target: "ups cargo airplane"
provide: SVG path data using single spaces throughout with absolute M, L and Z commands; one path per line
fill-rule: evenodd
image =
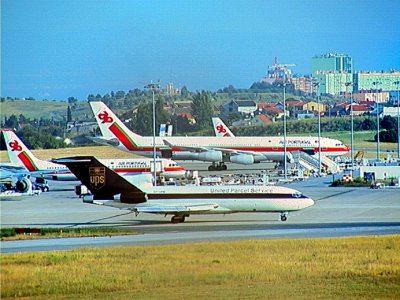
M 213 164 L 209 166 L 209 171 L 218 170 L 227 170 L 225 162 L 229 162 L 248 165 L 265 161 L 275 161 L 279 162 L 284 161 L 284 150 L 283 137 L 279 136 L 271 137 L 256 137 L 252 136 L 240 137 L 226 137 L 222 138 L 214 136 L 202 137 L 196 136 L 173 136 L 171 137 L 156 137 L 155 140 L 157 156 L 164 158 L 171 158 L 175 160 L 195 160 L 211 162 Z M 100 128 L 102 137 L 91 138 L 96 142 L 106 144 L 147 157 L 153 157 L 153 136 L 141 136 L 129 130 L 123 122 L 102 102 L 97 101 L 95 102 L 89 102 L 97 122 Z M 302 151 L 314 153 L 318 151 L 318 137 L 286 137 L 286 158 L 289 162 L 293 160 L 292 151 Z M 348 147 L 338 140 L 327 138 L 321 138 L 321 151 L 326 155 L 336 156 L 345 154 L 349 151 Z
M 102 205 L 131 210 L 137 214 L 142 213 L 147 213 L 167 215 L 173 215 L 170 222 L 175 223 L 184 222 L 186 217 L 197 214 L 225 214 L 243 212 L 262 212 L 267 213 L 280 212 L 282 221 L 287 221 L 287 214 L 292 211 L 297 211 L 315 204 L 313 200 L 303 195 L 299 191 L 285 187 L 271 186 L 233 185 L 201 186 L 153 186 L 150 179 L 144 183 L 138 184 L 133 181 L 138 178 L 147 176 L 124 177 L 116 173 L 92 156 L 61 158 L 56 160 L 57 163 L 65 164 L 91 192 L 94 198 L 90 200 L 84 199 L 84 202 L 93 204 Z
M 10 162 L 14 165 L 18 164 L 24 166 L 27 171 L 32 173 L 33 176 L 39 176 L 49 180 L 70 181 L 78 179 L 63 165 L 49 161 L 38 159 L 32 153 L 13 131 L 2 131 L 5 141 Z M 154 163 L 152 159 L 146 158 L 141 159 L 101 159 L 102 163 L 103 163 L 116 172 L 126 175 L 134 175 L 153 172 L 154 168 Z M 169 159 L 156 159 L 156 173 L 167 178 L 180 178 L 185 177 L 186 169 L 180 166 L 175 162 Z M 40 176 L 40 172 L 43 172 Z M 17 168 L 15 171 L 18 172 Z

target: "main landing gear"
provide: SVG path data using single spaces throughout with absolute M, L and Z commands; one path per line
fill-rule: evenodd
M 287 219 L 288 212 L 282 212 L 280 216 L 280 220 L 283 222 L 288 220 Z
M 208 168 L 208 171 L 223 171 L 227 170 L 227 166 L 223 163 L 225 162 L 219 162 L 218 165 L 214 162 L 213 161 L 212 166 L 211 164 Z
M 171 218 L 171 223 L 175 224 L 179 223 L 183 223 L 185 221 L 185 217 L 189 217 L 189 215 L 181 215 L 183 216 L 179 215 L 180 216 L 176 215 Z

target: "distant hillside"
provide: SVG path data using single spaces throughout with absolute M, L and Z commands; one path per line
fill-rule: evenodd
M 63 101 L 52 101 L 30 100 L 8 100 L 0 103 L 1 117 L 14 115 L 18 116 L 22 114 L 27 118 L 33 119 L 38 118 L 61 120 L 66 117 L 67 113 L 67 109 L 68 103 Z M 86 102 L 82 102 L 77 104 L 77 111 L 85 111 L 78 114 L 84 113 L 91 114 L 88 106 Z M 74 119 L 79 116 L 73 115 Z

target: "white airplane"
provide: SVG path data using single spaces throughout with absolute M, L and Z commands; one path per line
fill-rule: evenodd
M 252 136 L 242 137 L 226 137 L 222 138 L 214 136 L 204 137 L 193 137 L 174 136 L 172 137 L 155 137 L 155 146 L 158 157 L 167 158 L 171 158 L 175 160 L 197 160 L 211 162 L 208 170 L 227 170 L 225 162 L 229 162 L 241 164 L 249 165 L 263 161 L 284 161 L 285 157 L 284 146 L 284 138 L 280 136 L 270 137 L 256 137 Z M 153 136 L 148 136 L 144 137 L 137 134 L 128 129 L 124 123 L 102 102 L 89 102 L 94 115 L 102 133 L 102 137 L 91 138 L 96 142 L 113 146 L 126 151 L 133 152 L 140 155 L 149 157 L 153 157 Z M 318 137 L 286 137 L 286 160 L 290 162 L 293 161 L 292 151 L 318 152 Z M 345 154 L 349 152 L 348 147 L 338 140 L 327 138 L 321 138 L 321 149 L 324 154 L 336 156 Z
M 184 222 L 186 217 L 195 214 L 225 214 L 243 212 L 262 212 L 266 213 L 277 212 L 281 213 L 281 220 L 286 221 L 288 212 L 301 210 L 314 204 L 312 198 L 302 195 L 299 191 L 285 187 L 271 186 L 231 185 L 203 186 L 153 186 L 150 179 L 146 182 L 139 185 L 132 182 L 129 177 L 125 178 L 114 172 L 92 156 L 58 158 L 57 163 L 65 164 L 76 176 L 93 194 L 93 199 L 83 201 L 92 204 L 102 205 L 131 210 L 137 214 L 142 213 L 147 213 L 167 215 L 173 215 L 170 222 L 175 223 Z
M 18 137 L 13 131 L 3 131 L 3 135 L 6 143 L 8 156 L 10 161 L 13 165 L 18 164 L 22 165 L 30 172 L 35 172 L 35 176 L 39 176 L 39 172 L 43 172 L 41 176 L 42 177 L 49 180 L 58 180 L 63 181 L 78 180 L 64 165 L 36 158 L 33 154 L 27 147 Z M 154 172 L 154 163 L 152 159 L 146 158 L 141 159 L 103 159 L 100 161 L 116 172 L 125 175 L 137 175 L 137 174 Z M 180 166 L 175 162 L 169 159 L 156 159 L 156 174 L 168 178 L 180 178 L 184 177 L 186 173 L 186 169 Z

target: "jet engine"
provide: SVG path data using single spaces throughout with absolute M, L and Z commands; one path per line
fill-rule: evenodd
M 17 191 L 21 193 L 28 193 L 32 191 L 32 183 L 29 178 L 25 177 L 21 177 L 23 178 L 19 178 L 15 185 Z
M 223 155 L 221 151 L 209 150 L 210 151 L 200 152 L 192 152 L 188 151 L 178 152 L 174 152 L 172 158 L 174 160 L 197 160 L 211 162 L 222 162 L 223 160 Z
M 202 152 L 198 153 L 198 159 L 202 161 L 215 162 L 222 162 L 223 160 L 223 156 L 221 151 L 216 151 L 212 150 L 210 151 Z
M 241 154 L 237 155 L 234 155 L 230 156 L 230 161 L 233 163 L 248 165 L 250 165 L 254 163 L 255 162 L 254 159 L 253 155 L 247 154 Z

